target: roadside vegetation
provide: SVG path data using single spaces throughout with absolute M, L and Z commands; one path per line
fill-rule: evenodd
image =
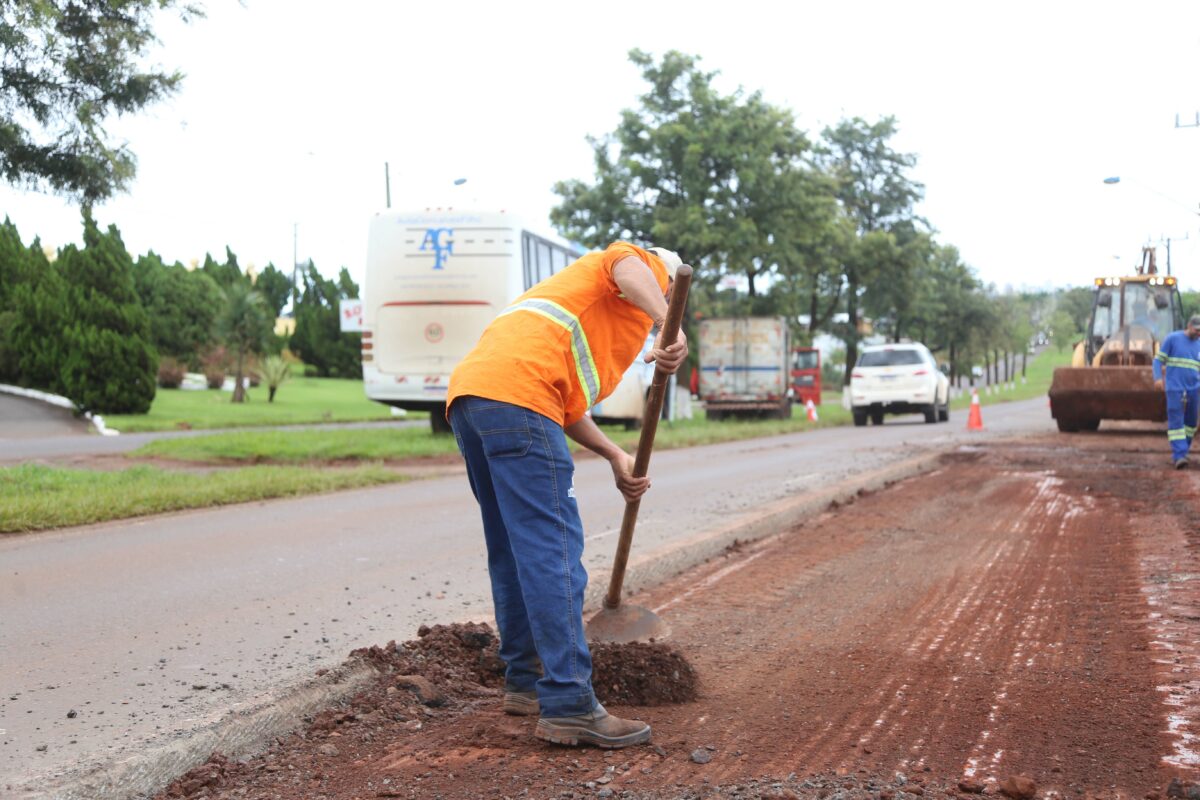
M 1070 365 L 1072 354 L 1070 347 L 1060 350 L 1052 346 L 1046 348 L 1036 357 L 1029 361 L 1025 377 L 1026 382 L 1022 383 L 1019 375 L 1014 376 L 1013 381 L 1015 385 L 1013 389 L 1000 388 L 990 393 L 979 387 L 980 404 L 985 406 L 997 403 L 1025 400 L 1046 395 L 1053 377 L 1053 373 L 1056 368 Z M 970 393 L 968 388 L 964 394 L 952 401 L 952 407 L 966 409 L 970 404 Z
M 278 393 L 273 402 L 268 403 L 269 387 L 267 383 L 246 390 L 247 402 L 236 405 L 230 402 L 230 393 L 222 391 L 159 391 L 147 414 L 106 415 L 107 425 L 125 433 L 187 429 L 202 429 L 394 420 L 389 408 L 365 398 L 362 380 L 292 376 Z M 427 414 L 411 411 L 407 418 L 425 419 Z
M 292 467 L 251 467 L 200 474 L 168 471 L 144 465 L 114 472 L 71 469 L 29 464 L 0 469 L 0 533 L 22 532 L 93 523 L 152 514 L 370 486 L 406 480 L 404 476 L 374 464 L 341 470 Z
M 457 454 L 453 436 L 432 434 L 423 426 L 410 428 L 378 430 L 364 429 L 236 432 L 154 441 L 129 454 L 133 457 L 158 457 L 198 462 L 259 464 L 264 463 L 291 464 L 352 461 L 398 461 Z M 805 407 L 795 404 L 791 420 L 728 420 L 710 423 L 699 409 L 694 419 L 659 423 L 654 448 L 664 450 L 791 433 L 852 424 L 851 414 L 841 406 L 841 392 L 826 392 L 815 423 L 807 420 Z M 1046 394 L 1054 367 L 1068 363 L 1070 354 L 1049 348 L 1029 363 L 1026 384 L 1017 379 L 1016 387 L 979 395 L 983 404 L 1022 400 Z M 631 452 L 636 448 L 640 431 L 627 431 L 618 426 L 605 426 L 606 433 L 618 444 Z M 964 408 L 970 403 L 969 393 L 954 401 L 955 407 Z
M 406 480 L 406 476 L 386 467 L 382 462 L 451 457 L 458 453 L 453 436 L 432 435 L 424 425 L 410 428 L 339 429 L 233 432 L 155 441 L 128 455 L 134 458 L 154 457 L 228 465 L 204 474 L 142 465 L 111 472 L 29 465 L 0 469 L 0 533 L 32 531 L 167 512 L 371 486 Z M 700 412 L 695 419 L 659 423 L 655 449 L 672 449 L 791 433 L 852 424 L 850 413 L 841 407 L 841 392 L 828 391 L 818 409 L 819 421 L 808 421 L 804 406 L 794 406 L 791 420 L 729 420 L 710 423 Z M 1069 352 L 1050 348 L 1028 364 L 1027 383 L 980 397 L 984 404 L 1027 399 L 1045 394 L 1055 367 L 1069 361 Z M 608 425 L 609 437 L 633 453 L 641 432 Z M 224 402 L 212 406 L 223 410 L 205 418 L 212 425 L 228 424 L 219 414 L 237 406 Z M 353 382 L 301 378 L 320 387 Z M 203 392 L 176 392 L 167 397 L 208 396 Z M 266 403 L 251 403 L 238 410 L 273 408 Z M 967 395 L 954 402 L 959 408 L 970 402 Z M 360 464 L 330 469 L 330 464 L 354 464 Z M 335 396 L 345 388 L 331 389 Z

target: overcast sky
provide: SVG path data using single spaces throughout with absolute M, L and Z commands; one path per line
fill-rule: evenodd
M 622 108 L 633 107 L 645 87 L 626 53 L 635 46 L 659 55 L 671 48 L 702 57 L 705 69 L 721 71 L 720 88 L 761 90 L 768 101 L 789 108 L 812 136 L 846 116 L 896 116 L 900 129 L 893 146 L 920 157 L 913 175 L 927 187 L 919 211 L 987 282 L 1004 285 L 1075 285 L 1124 270 L 1140 258 L 1141 245 L 1172 238 L 1172 262 L 1185 288 L 1200 288 L 1200 127 L 1175 127 L 1175 117 L 1194 125 L 1200 106 L 1200 4 L 1196 2 L 737 2 L 398 2 L 270 0 L 207 0 L 208 17 L 187 25 L 165 17 L 154 61 L 187 74 L 175 98 L 111 126 L 137 153 L 140 169 L 130 192 L 97 209 L 100 222 L 117 224 L 134 254 L 150 249 L 185 263 L 231 246 L 243 264 L 290 266 L 295 232 L 299 259 L 311 258 L 329 276 L 344 264 L 361 283 L 368 218 L 384 206 L 384 162 L 390 163 L 393 207 L 503 207 L 547 227 L 555 180 L 594 177 L 586 136 L 612 132 Z M 0 204 L 26 238 L 57 246 L 80 239 L 78 211 L 58 198 L 2 188 Z

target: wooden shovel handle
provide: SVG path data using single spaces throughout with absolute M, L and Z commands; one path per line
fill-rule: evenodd
M 656 367 L 651 387 L 648 393 L 633 473 L 634 477 L 644 477 L 647 473 L 654 440 L 670 374 Z M 617 608 L 620 604 L 620 596 L 640 504 L 639 500 L 627 501 L 608 591 L 604 601 L 604 608 Z M 666 348 L 675 342 L 680 328 L 692 277 L 692 267 L 682 264 L 676 271 L 672 293 L 662 333 L 662 347 Z

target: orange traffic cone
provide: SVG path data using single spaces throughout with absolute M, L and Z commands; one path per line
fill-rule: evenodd
M 980 403 L 977 389 L 972 389 L 972 397 L 967 425 L 967 430 L 983 430 L 983 426 Z
M 811 398 L 806 401 L 806 409 L 807 419 L 811 422 L 818 422 L 818 415 L 817 410 Z

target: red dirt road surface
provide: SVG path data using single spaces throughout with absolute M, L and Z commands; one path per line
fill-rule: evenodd
M 267 753 L 240 761 L 217 759 L 173 784 L 165 796 L 197 798 L 772 797 L 903 800 L 1001 792 L 1008 796 L 1149 798 L 1200 795 L 1193 785 L 1200 762 L 1200 590 L 1200 474 L 1170 471 L 1165 436 L 1129 430 L 1071 437 L 1058 435 L 951 452 L 937 470 L 844 505 L 767 540 L 731 549 L 725 556 L 632 601 L 657 609 L 673 627 L 669 643 L 691 663 L 699 682 L 699 699 L 670 705 L 621 706 L 598 677 L 596 691 L 614 713 L 647 719 L 654 729 L 652 745 L 612 752 L 551 746 L 532 739 L 534 720 L 500 714 L 494 643 L 486 629 L 440 629 L 405 647 L 372 654 L 386 671 L 376 688 L 318 717 L 308 729 L 279 741 Z M 665 686 L 678 675 L 647 675 Z

